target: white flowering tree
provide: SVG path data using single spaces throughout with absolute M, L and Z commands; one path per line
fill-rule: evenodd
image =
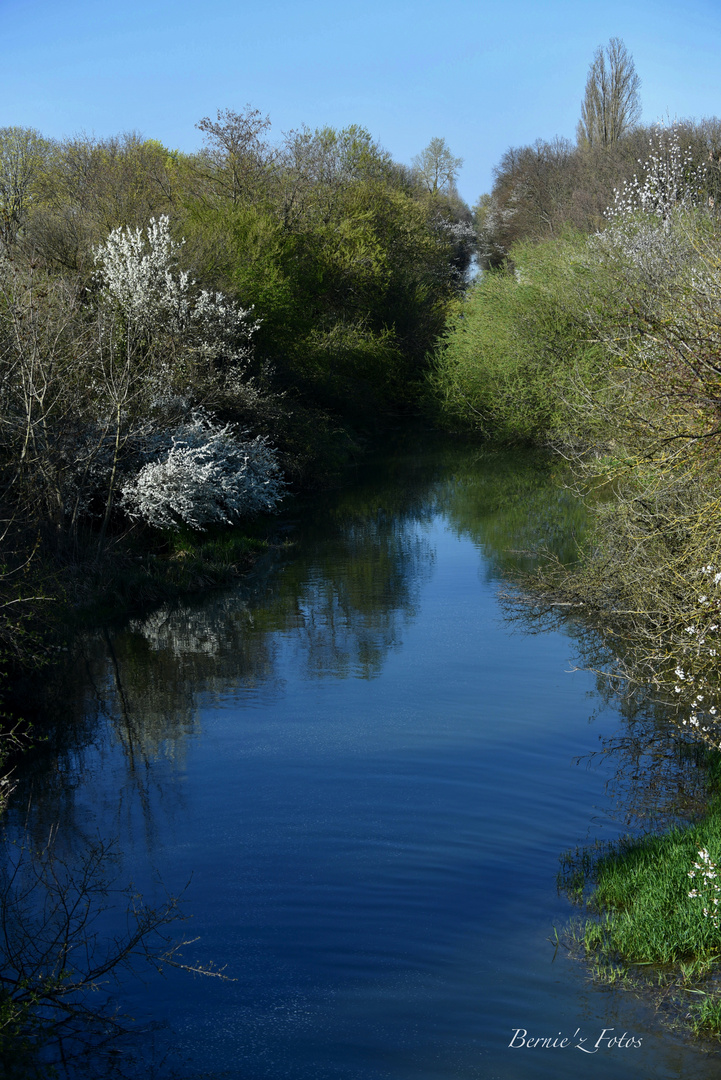
M 232 524 L 244 517 L 274 510 L 284 491 L 284 484 L 275 455 L 262 437 L 247 439 L 234 433 L 230 425 L 219 426 L 207 417 L 197 412 L 188 424 L 178 429 L 171 437 L 169 448 L 155 460 L 147 463 L 122 489 L 123 505 L 129 516 L 139 518 L 155 528 L 176 529 L 183 524 L 200 531 L 212 524 Z
M 245 356 L 251 337 L 258 325 L 252 314 L 221 294 L 196 289 L 187 272 L 178 270 L 177 264 L 184 242 L 172 239 L 168 215 L 153 219 L 146 229 L 117 228 L 111 231 L 106 241 L 93 250 L 104 304 L 119 311 L 129 334 L 143 335 L 146 343 L 170 333 L 183 333 L 185 347 L 225 349 Z
M 189 307 L 189 275 L 185 272 L 174 273 L 177 256 L 182 244 L 171 239 L 168 216 L 163 216 L 158 220 L 152 219 L 147 229 L 117 228 L 111 231 L 106 241 L 94 249 L 95 264 L 100 268 L 99 277 L 105 299 L 115 303 L 129 323 L 152 333 L 168 324 L 183 328 L 187 322 Z
M 591 241 L 591 247 L 615 261 L 624 274 L 626 285 L 637 289 L 636 303 L 656 305 L 665 299 L 664 291 L 672 287 L 682 271 L 696 260 L 698 216 L 704 207 L 707 178 L 705 166 L 695 164 L 690 148 L 682 147 L 677 127 L 666 129 L 657 127 L 650 138 L 648 155 L 639 172 L 614 192 L 614 202 L 605 212 L 607 227 Z M 652 289 L 646 297 L 640 297 L 639 289 Z
M 251 339 L 257 325 L 250 312 L 217 292 L 198 291 L 187 273 L 176 268 L 183 242 L 173 240 L 167 215 L 151 221 L 147 229 L 115 229 L 94 252 L 100 284 L 100 316 L 108 325 L 99 354 L 98 376 L 105 405 L 112 416 L 114 444 L 101 537 L 101 543 L 113 505 L 122 449 L 133 431 L 132 414 L 146 422 L 150 403 L 166 391 L 179 370 L 185 380 L 198 360 L 213 361 L 222 356 L 226 365 L 238 372 L 250 356 Z M 207 484 L 221 475 L 205 461 Z M 187 438 L 199 438 L 198 432 L 193 435 L 189 427 Z M 176 458 L 169 468 L 177 474 Z
M 0 440 L 8 458 L 14 462 L 13 489 L 41 519 L 53 522 L 59 542 L 73 541 L 79 522 L 92 515 L 101 519 L 99 543 L 102 547 L 119 488 L 129 472 L 169 449 L 172 432 L 190 417 L 191 405 L 207 402 L 217 387 L 227 384 L 234 397 L 254 388 L 246 373 L 257 323 L 250 312 L 220 293 L 199 289 L 177 263 L 184 243 L 173 238 L 167 216 L 151 221 L 147 228 L 116 228 L 94 251 L 96 274 L 94 291 L 77 279 L 51 277 L 45 270 L 28 268 L 0 257 Z

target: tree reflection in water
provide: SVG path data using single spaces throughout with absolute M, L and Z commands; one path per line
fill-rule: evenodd
M 635 832 L 653 831 L 690 822 L 705 811 L 714 777 L 709 751 L 678 726 L 675 704 L 660 696 L 655 687 L 633 680 L 623 653 L 623 643 L 617 638 L 608 638 L 601 625 L 595 625 L 579 611 L 554 604 L 552 598 L 519 590 L 509 590 L 500 598 L 505 617 L 519 632 L 535 634 L 561 629 L 576 645 L 575 665 L 595 674 L 595 706 L 588 722 L 605 709 L 613 709 L 622 721 L 613 735 L 601 737 L 598 750 L 578 760 L 590 767 L 598 766 L 602 757 L 612 770 L 605 788 L 613 801 L 615 817 Z
M 125 753 L 127 798 L 137 797 L 150 814 L 149 787 L 162 784 L 166 769 L 182 771 L 188 738 L 199 735 L 199 703 L 216 703 L 230 696 L 276 695 L 283 690 L 282 655 L 289 647 L 308 678 L 377 678 L 390 652 L 402 646 L 405 627 L 415 618 L 420 590 L 433 571 L 435 552 L 428 534 L 434 516 L 443 515 L 458 535 L 470 538 L 482 553 L 485 576 L 507 578 L 537 566 L 538 550 L 550 550 L 565 563 L 574 561 L 586 519 L 585 510 L 564 485 L 563 467 L 554 459 L 522 453 L 445 445 L 429 453 L 402 451 L 366 468 L 363 479 L 341 492 L 317 499 L 308 511 L 296 513 L 292 544 L 277 546 L 240 585 L 160 607 L 117 627 L 88 632 L 76 642 L 72 666 L 59 680 L 62 696 L 71 702 L 49 729 L 51 751 L 24 774 L 26 787 L 43 773 L 42 829 L 52 820 L 72 830 L 72 777 L 82 771 L 83 746 L 93 742 L 94 724 L 109 718 Z M 598 753 L 621 755 L 616 786 L 629 821 L 690 812 L 699 803 L 703 781 L 696 754 L 680 743 L 666 722 L 664 709 L 647 694 L 622 692 L 599 635 L 585 624 L 542 605 L 507 603 L 505 616 L 529 633 L 561 625 L 578 642 L 579 665 L 610 674 L 597 676 L 598 693 L 606 704 L 613 702 L 625 717 L 625 731 Z
M 393 653 L 400 649 L 418 615 L 422 589 L 432 576 L 437 557 L 434 521 L 443 519 L 457 536 L 470 539 L 481 554 L 480 571 L 489 583 L 534 567 L 539 549 L 550 548 L 562 561 L 573 562 L 584 525 L 584 510 L 562 485 L 561 466 L 543 457 L 447 445 L 431 452 L 400 451 L 367 468 L 345 491 L 319 498 L 306 510 L 296 508 L 291 543 L 277 545 L 238 586 L 183 600 L 133 618 L 123 626 L 90 630 L 76 641 L 69 670 L 58 676 L 57 689 L 71 703 L 65 712 L 51 703 L 47 746 L 24 771 L 16 806 L 24 806 L 32 790 L 39 793 L 28 821 L 39 839 L 55 824 L 69 847 L 88 844 L 98 822 L 115 823 L 117 835 L 141 839 L 149 856 L 159 848 L 167 822 L 183 821 L 183 775 L 192 741 L 200 743 L 203 710 L 230 702 L 239 707 L 283 699 L 289 666 L 307 680 L 377 680 Z M 621 709 L 622 727 L 599 747 L 598 754 L 617 760 L 612 783 L 619 816 L 635 827 L 692 813 L 703 803 L 704 767 L 689 747 L 680 746 L 661 706 L 647 696 L 622 697 L 617 680 L 599 674 L 597 687 L 601 702 Z M 577 642 L 578 665 L 616 674 L 599 645 L 599 635 L 577 618 L 562 618 L 563 631 Z M 505 613 L 524 631 L 536 632 L 559 624 L 559 614 L 517 603 Z M 99 776 L 112 759 L 114 785 Z M 122 756 L 111 755 L 110 742 L 122 748 Z

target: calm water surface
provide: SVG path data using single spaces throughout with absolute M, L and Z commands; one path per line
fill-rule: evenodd
M 623 1079 L 719 1076 L 720 1059 L 675 1038 L 651 1006 L 626 993 L 599 988 L 553 939 L 574 912 L 555 887 L 560 853 L 579 844 L 615 837 L 643 813 L 643 785 L 623 776 L 629 722 L 599 696 L 593 675 L 576 669 L 578 628 L 529 634 L 505 620 L 499 598 L 506 569 L 531 562 L 525 551 L 541 542 L 569 558 L 582 516 L 545 466 L 522 457 L 456 450 L 392 455 L 292 523 L 289 539 L 236 588 L 161 610 L 84 643 L 75 733 L 50 770 L 35 772 L 33 827 L 40 831 L 53 821 L 71 846 L 94 836 L 115 837 L 123 854 L 121 875 L 152 897 L 157 873 L 171 893 L 185 886 L 192 919 L 186 959 L 222 963 L 235 982 L 194 978 L 182 972 L 118 987 L 122 1008 L 162 1025 L 152 1045 L 171 1052 L 157 1074 L 251 1080 L 531 1080 L 585 1076 Z M 535 1036 L 571 1039 L 566 1048 L 510 1047 L 516 1028 Z M 591 1049 L 605 1028 L 643 1041 L 634 1047 Z M 150 1042 L 138 1075 L 150 1076 Z M 618 753 L 595 754 L 620 742 Z

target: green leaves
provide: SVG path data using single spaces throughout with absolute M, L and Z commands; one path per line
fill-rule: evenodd
M 501 270 L 487 272 L 475 285 L 466 300 L 460 304 L 437 357 L 433 385 L 442 400 L 442 410 L 447 422 L 476 428 L 488 436 L 504 442 L 537 442 L 575 438 L 582 416 L 572 408 L 579 399 L 577 382 L 597 385 L 602 364 L 600 351 L 593 340 L 592 324 L 587 311 L 585 240 L 571 233 L 565 240 L 515 246 L 512 263 Z

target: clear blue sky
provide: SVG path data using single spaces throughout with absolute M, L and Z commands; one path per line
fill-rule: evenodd
M 471 203 L 492 184 L 492 168 L 506 148 L 559 134 L 574 137 L 587 72 L 595 48 L 614 36 L 623 38 L 640 76 L 644 120 L 721 114 L 721 0 L 495 0 L 456 0 L 452 3 L 423 0 L 266 0 L 265 4 L 243 0 L 127 0 L 114 4 L 96 0 L 0 0 L 0 125 L 30 126 L 56 138 L 84 131 L 99 137 L 134 130 L 187 152 L 203 142 L 194 123 L 221 108 L 242 109 L 247 102 L 270 115 L 275 135 L 300 126 L 362 124 L 400 161 L 408 162 L 435 136 L 441 136 L 465 163 L 458 182 L 462 196 Z

